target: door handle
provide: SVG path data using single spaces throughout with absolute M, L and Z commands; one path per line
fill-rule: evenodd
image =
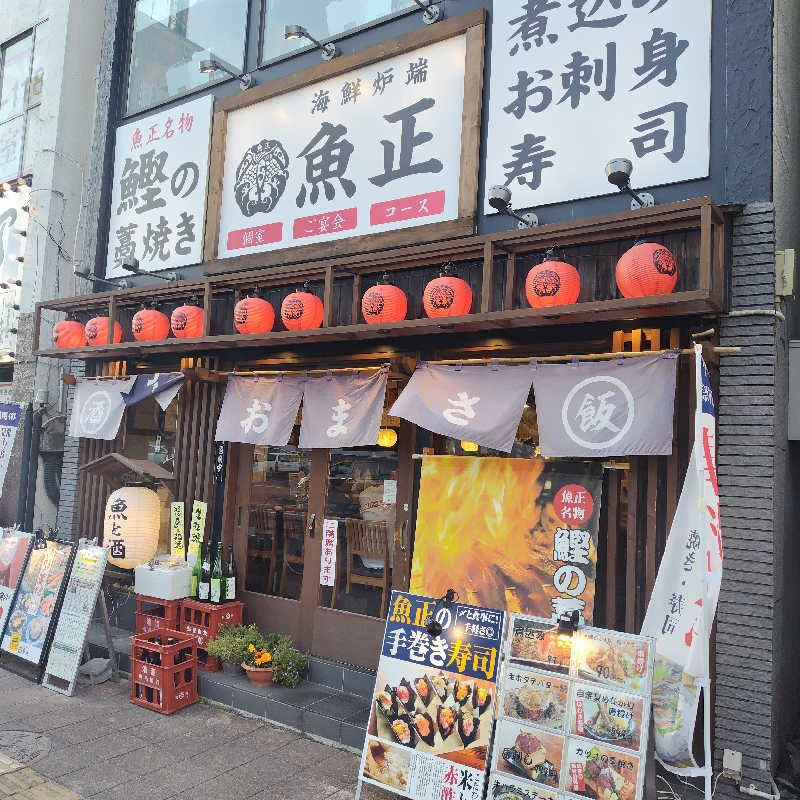
M 309 520 L 307 530 L 309 537 L 314 538 L 314 533 L 316 513 L 311 513 Z
M 401 531 L 401 550 L 406 552 L 407 546 L 407 532 L 408 520 L 404 520 L 402 524 Z

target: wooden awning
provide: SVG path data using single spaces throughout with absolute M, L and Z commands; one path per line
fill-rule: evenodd
M 131 459 L 119 453 L 113 452 L 89 462 L 79 467 L 79 470 L 88 472 L 99 476 L 114 490 L 121 487 L 125 475 L 130 473 L 155 480 L 162 484 L 167 490 L 171 490 L 174 479 L 173 474 L 154 462 L 146 459 Z

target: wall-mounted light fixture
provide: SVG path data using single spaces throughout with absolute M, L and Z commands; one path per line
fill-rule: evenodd
M 321 51 L 321 55 L 322 59 L 327 61 L 332 59 L 339 55 L 339 51 L 335 44 L 330 42 L 324 44 L 315 38 L 302 25 L 285 25 L 284 38 L 287 40 L 296 40 L 302 38 L 306 38 L 315 44 Z
M 578 611 L 573 611 L 558 617 L 558 633 L 559 639 L 563 642 L 568 643 L 579 626 L 580 620 L 580 615 Z
M 132 256 L 126 256 L 121 263 L 122 268 L 134 274 L 164 281 L 169 282 L 177 281 L 181 279 L 181 275 L 176 271 L 172 271 L 166 272 L 162 275 L 154 274 L 140 270 L 140 263 L 138 259 Z
M 203 74 L 210 74 L 216 71 L 221 71 L 226 73 L 232 77 L 238 79 L 242 91 L 249 89 L 253 84 L 252 74 L 243 72 L 238 74 L 222 61 L 212 56 L 211 58 L 199 60 L 199 71 Z
M 73 269 L 73 274 L 78 277 L 88 281 L 97 282 L 108 286 L 114 289 L 128 289 L 133 287 L 132 282 L 126 279 L 109 280 L 88 272 L 88 269 L 82 269 L 77 263 Z
M 12 286 L 16 286 L 21 287 L 23 282 L 19 279 L 9 280 L 4 282 L 0 282 L 0 289 L 8 289 Z
M 433 611 L 424 622 L 426 631 L 431 638 L 436 638 L 440 636 L 443 630 L 443 626 L 435 617 L 436 613 L 439 608 L 449 609 L 457 597 L 457 593 L 450 587 L 442 597 L 438 599 Z
M 426 0 L 423 2 L 420 0 L 414 0 L 415 4 L 423 10 L 423 14 L 422 16 L 424 24 L 432 24 L 440 20 L 443 16 L 440 7 L 432 2 L 432 0 Z
M 642 207 L 651 207 L 655 205 L 655 201 L 653 195 L 645 192 L 639 192 L 635 191 L 631 188 L 630 179 L 633 169 L 633 165 L 630 160 L 623 158 L 617 158 L 608 162 L 605 168 L 606 177 L 610 183 L 618 188 L 621 193 L 627 194 L 632 198 L 631 203 L 631 210 L 635 210 Z
M 521 229 L 538 226 L 538 218 L 536 214 L 532 212 L 524 214 L 519 214 L 511 208 L 511 194 L 510 190 L 502 186 L 492 186 L 488 193 L 488 201 L 490 206 L 501 214 L 512 217 L 518 221 L 518 228 Z

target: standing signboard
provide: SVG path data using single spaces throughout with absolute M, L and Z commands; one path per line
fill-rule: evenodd
M 4 632 L 13 601 L 16 595 L 22 573 L 32 542 L 32 537 L 26 533 L 16 532 L 4 537 L 0 541 L 0 637 Z
M 571 797 L 614 797 L 618 800 L 641 800 L 645 768 L 654 646 L 651 639 L 595 628 L 583 628 L 569 636 L 561 632 L 551 620 L 511 614 L 502 681 L 499 688 L 498 719 L 491 762 L 489 799 L 496 800 L 506 792 L 524 800 L 567 800 Z
M 76 676 L 81 660 L 89 627 L 97 601 L 109 553 L 108 549 L 82 541 L 77 550 L 64 597 L 42 683 L 48 688 L 69 696 L 73 694 Z
M 609 159 L 625 157 L 634 163 L 634 185 L 648 187 L 706 177 L 710 172 L 711 0 L 648 0 L 593 2 L 494 0 L 493 11 L 488 137 L 486 153 L 486 185 L 501 184 L 512 190 L 515 207 L 527 208 L 614 192 L 603 172 Z M 494 212 L 486 200 L 486 213 Z
M 127 258 L 138 258 L 140 270 L 155 271 L 195 264 L 202 261 L 213 96 L 209 95 L 143 118 L 117 129 L 107 262 L 107 277 L 117 277 L 127 274 L 121 263 Z
M 15 439 L 23 414 L 23 409 L 20 405 L 11 403 L 0 403 L 0 496 L 2 496 L 3 486 L 14 443 Z
M 453 602 L 448 608 L 433 598 L 393 591 L 380 659 L 360 771 L 360 780 L 375 784 L 394 793 L 417 800 L 479 800 L 484 792 L 505 612 Z M 431 637 L 424 626 L 430 614 L 443 626 L 441 636 Z
M 33 548 L 27 561 L 2 639 L 0 649 L 41 668 L 47 655 L 53 631 L 63 597 L 63 588 L 69 572 L 74 552 L 74 544 L 48 541 L 46 548 L 39 549 Z

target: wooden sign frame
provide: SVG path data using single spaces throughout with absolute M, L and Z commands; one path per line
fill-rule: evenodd
M 472 235 L 476 224 L 486 16 L 485 9 L 478 9 L 378 44 L 258 86 L 216 103 L 214 117 L 210 162 L 204 247 L 205 273 L 215 274 L 355 253 Z M 218 240 L 220 230 L 228 113 L 347 72 L 438 42 L 466 34 L 466 45 L 461 140 L 458 215 L 456 219 L 385 232 L 360 235 L 314 244 L 284 247 L 274 250 L 218 259 Z

